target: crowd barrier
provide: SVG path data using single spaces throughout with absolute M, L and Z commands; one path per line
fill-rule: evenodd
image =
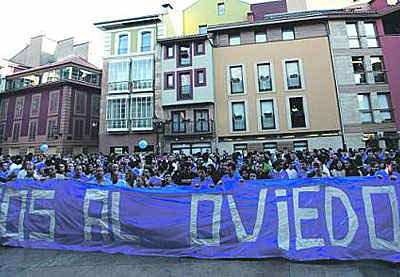
M 124 189 L 113 187 L 100 187 L 73 181 L 52 180 L 44 182 L 21 180 L 0 185 L 0 244 L 4 246 L 81 251 L 99 251 L 107 253 L 121 253 L 130 255 L 185 256 L 214 259 L 227 258 L 257 258 L 282 257 L 298 261 L 331 259 L 344 260 L 374 259 L 395 262 L 400 262 L 399 181 L 393 181 L 388 178 L 378 179 L 374 177 L 356 178 L 307 179 L 290 181 L 259 180 L 226 184 L 212 189 L 168 188 L 156 190 L 142 189 Z

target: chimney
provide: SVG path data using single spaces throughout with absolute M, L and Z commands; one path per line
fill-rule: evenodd
M 247 11 L 247 18 L 248 22 L 254 22 L 254 12 L 253 11 L 249 11 L 248 13 Z
M 171 4 L 167 2 L 165 2 L 161 5 L 162 7 L 162 14 L 168 14 L 169 12 L 169 10 L 173 10 L 173 8 Z

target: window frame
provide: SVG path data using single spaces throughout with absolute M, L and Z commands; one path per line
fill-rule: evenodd
M 360 115 L 359 119 L 361 124 L 370 124 L 375 123 L 375 118 L 372 106 L 371 98 L 371 94 L 369 93 L 358 93 L 357 95 L 358 107 L 359 115 Z M 368 99 L 369 109 L 363 109 L 360 107 L 360 103 L 359 96 L 363 95 L 361 96 L 367 96 Z M 368 113 L 371 115 L 371 121 L 362 121 L 361 119 L 361 115 Z
M 224 2 L 220 2 L 218 3 L 217 4 L 217 16 L 221 16 L 225 15 L 225 7 Z M 222 7 L 222 13 L 221 11 L 220 7 Z
M 366 67 L 366 61 L 365 56 L 351 56 L 352 65 L 353 71 L 353 79 L 355 84 L 358 85 L 363 85 L 368 84 L 368 81 Z M 356 59 L 357 58 L 362 58 L 362 62 L 363 70 L 362 72 L 356 72 L 355 70 L 354 63 L 355 65 L 354 59 Z M 357 74 L 360 74 L 360 82 L 357 82 L 356 77 Z M 362 78 L 361 77 L 363 73 L 364 75 L 364 82 L 361 82 Z
M 194 87 L 206 87 L 207 85 L 207 79 L 206 68 L 199 68 L 194 70 Z M 204 79 L 202 83 L 199 83 L 199 76 L 198 74 L 202 72 L 204 75 Z
M 168 60 L 176 58 L 175 57 L 175 45 L 173 44 L 171 45 L 165 45 L 164 48 L 164 60 Z M 169 53 L 169 49 L 172 49 L 172 54 L 170 57 Z
M 293 25 L 289 25 L 281 27 L 282 42 L 283 41 L 289 41 L 296 40 L 295 29 Z M 289 31 L 291 31 L 293 34 L 293 38 L 287 39 L 284 38 L 284 34 Z
M 138 41 L 137 48 L 138 46 L 137 52 L 142 53 L 151 53 L 154 49 L 153 34 L 154 30 L 152 29 L 143 29 L 138 32 Z M 145 33 L 149 33 L 150 35 L 150 49 L 147 51 L 143 51 L 143 34 Z
M 370 56 L 370 60 L 373 76 L 374 74 L 374 83 L 379 84 L 386 84 L 388 82 L 386 74 L 385 66 L 384 61 L 384 57 L 382 56 Z M 373 67 L 373 62 L 371 61 L 375 58 L 380 59 L 380 60 L 382 67 L 382 71 L 375 71 Z M 383 77 L 384 81 L 380 82 L 376 80 L 376 74 L 383 74 Z
M 30 116 L 31 117 L 38 117 L 40 114 L 41 96 L 41 94 L 33 94 L 31 99 Z M 33 112 L 33 108 L 34 98 L 38 99 L 38 107 L 36 112 L 34 114 Z M 49 107 L 50 105 L 50 98 L 49 100 Z
M 58 115 L 59 111 L 60 99 L 60 91 L 53 91 L 49 92 L 48 112 L 48 115 Z M 52 97 L 54 96 L 57 95 L 57 99 L 56 108 L 54 111 L 51 110 L 52 106 L 51 108 Z M 75 103 L 77 102 L 75 98 Z
M 132 63 L 131 59 L 128 59 L 124 58 L 126 59 L 112 60 L 108 62 L 107 68 L 108 72 L 107 73 L 107 94 L 113 94 L 124 93 L 128 93 L 130 85 L 129 84 L 130 80 L 130 76 L 131 64 Z M 110 81 L 110 65 L 113 64 L 118 64 L 121 63 L 127 64 L 127 76 L 125 81 L 111 82 Z M 126 84 L 126 89 L 122 89 L 110 90 L 110 84 L 115 84 L 113 83 L 120 84 Z
M 230 129 L 231 133 L 247 133 L 249 130 L 248 113 L 248 108 L 247 101 L 245 100 L 232 100 L 234 101 L 229 101 L 229 103 Z M 244 130 L 235 130 L 234 126 L 233 109 L 233 104 L 243 103 L 244 107 L 244 118 L 245 116 L 244 122 L 245 126 Z
M 194 44 L 194 56 L 205 55 L 206 51 L 205 46 L 205 44 L 206 46 L 205 41 L 199 41 L 201 42 L 195 41 Z M 203 50 L 202 52 L 200 51 L 199 53 L 198 49 L 198 45 L 203 45 Z
M 227 74 L 228 78 L 226 78 L 227 81 L 228 95 L 245 95 L 247 94 L 247 90 L 246 73 L 244 64 L 235 64 L 233 65 L 228 65 L 227 68 Z M 232 75 L 231 72 L 231 68 L 235 68 L 236 67 L 241 67 L 242 71 L 242 81 L 243 91 L 241 92 L 232 92 L 232 83 L 231 79 Z
M 101 96 L 102 95 L 92 94 L 91 99 L 91 116 L 95 118 L 96 118 L 100 117 L 101 103 Z M 99 106 L 98 104 L 98 114 L 94 109 L 94 108 L 98 102 Z M 98 99 L 99 100 L 94 100 L 94 99 Z
M 191 67 L 193 63 L 193 45 L 190 41 L 190 43 L 181 43 L 177 45 L 176 50 L 176 58 L 177 68 Z M 189 58 L 190 62 L 187 64 L 182 64 L 181 53 L 181 47 L 189 47 Z
M 357 22 L 346 22 L 346 36 L 349 43 L 349 48 L 352 49 L 357 49 L 361 48 L 360 33 L 359 27 Z M 349 25 L 355 25 L 355 29 L 356 29 L 357 36 L 349 36 L 348 30 L 347 26 Z M 358 46 L 359 47 L 351 47 L 351 45 L 350 41 L 352 40 L 356 40 L 357 38 Z
M 185 70 L 181 71 L 178 71 L 177 74 L 177 81 L 176 85 L 177 93 L 177 101 L 193 100 L 193 71 L 191 70 Z M 190 85 L 189 84 L 190 90 L 190 96 L 186 98 L 182 96 L 182 89 L 181 82 L 182 78 L 180 77 L 183 75 L 189 75 Z
M 379 97 L 385 95 L 388 103 L 388 107 L 386 108 L 382 108 L 381 106 L 377 107 L 377 109 L 379 112 L 380 118 L 382 123 L 392 122 L 394 121 L 393 106 L 393 105 L 390 92 L 381 92 L 377 93 L 377 103 L 379 103 Z M 390 113 L 391 119 L 387 120 L 382 120 L 381 113 Z
M 36 140 L 36 138 L 38 134 L 38 119 L 34 119 L 29 121 L 28 134 L 28 139 L 31 141 Z M 34 124 L 36 124 L 36 126 L 34 134 L 33 135 L 31 131 L 33 123 Z
M 131 89 L 132 92 L 143 91 L 152 91 L 154 88 L 154 59 L 152 55 L 142 55 L 144 56 L 140 56 L 132 57 L 130 62 L 129 75 L 129 82 Z M 147 79 L 137 78 L 135 73 L 139 73 L 134 69 L 135 67 L 135 69 L 140 68 L 139 74 L 138 75 L 142 77 L 148 73 L 150 73 L 150 79 Z M 150 68 L 147 68 L 142 64 L 142 66 L 134 67 L 136 63 L 142 62 L 140 61 L 144 62 L 143 61 L 150 65 Z M 145 85 L 149 83 L 150 85 L 148 86 Z M 148 69 L 148 71 L 143 70 Z
M 371 48 L 372 49 L 376 48 L 380 48 L 380 43 L 379 38 L 378 40 L 379 34 L 377 29 L 377 25 L 376 22 L 366 21 L 368 22 L 364 22 L 365 37 L 367 41 L 367 48 Z M 374 36 L 368 36 L 367 31 L 366 25 L 368 24 L 372 24 L 374 31 Z M 376 46 L 369 46 L 369 40 L 372 40 L 370 39 L 374 39 L 376 43 Z
M 254 39 L 255 43 L 263 43 L 268 41 L 267 33 L 268 32 L 264 31 L 258 30 L 260 31 L 255 31 L 254 34 Z M 258 34 L 262 34 L 265 35 L 265 40 L 261 41 L 257 41 L 257 36 Z
M 309 114 L 307 97 L 304 95 L 294 95 L 290 96 L 286 96 L 286 113 L 288 130 L 305 130 L 310 129 L 310 119 Z M 302 104 L 303 102 L 303 106 L 305 121 L 305 127 L 293 127 L 292 124 L 291 114 L 290 103 L 290 99 L 293 98 L 301 98 L 303 99 Z
M 0 102 L 0 121 L 4 121 L 8 119 L 8 113 L 9 103 L 9 99 L 5 98 L 7 99 L 2 99 Z M 2 109 L 4 109 L 4 111 L 3 111 Z M 4 112 L 4 114 L 2 113 Z
M 106 123 L 106 128 L 107 132 L 119 132 L 128 131 L 129 125 L 128 127 L 129 114 L 129 110 L 130 100 L 129 102 L 130 96 L 128 95 L 115 95 L 107 97 L 106 112 L 105 111 L 106 117 L 105 119 Z M 124 118 L 115 119 L 110 115 L 110 111 L 109 107 L 110 101 L 114 101 L 112 100 L 124 100 L 125 104 L 125 114 Z M 109 126 L 109 122 L 112 121 L 125 121 L 125 123 L 126 127 L 116 128 L 110 128 Z M 120 104 L 119 111 L 120 116 L 121 114 L 121 106 Z
M 277 100 L 273 97 L 268 97 L 266 98 L 262 98 L 257 100 L 257 117 L 258 131 L 261 132 L 273 132 L 278 131 L 280 130 L 279 119 L 279 114 Z M 274 119 L 274 128 L 266 129 L 263 128 L 262 119 L 262 110 L 261 103 L 265 101 L 271 101 L 272 103 L 273 110 L 274 114 L 273 113 Z
M 58 131 L 58 117 L 49 117 L 46 122 L 46 136 L 49 137 L 53 137 L 59 134 L 50 134 L 49 122 L 51 121 L 55 121 L 55 124 L 54 124 L 56 128 L 54 129 Z M 74 124 L 73 128 L 75 126 Z
M 175 72 L 164 72 L 164 90 L 174 90 L 176 86 L 175 85 Z M 172 76 L 172 86 L 169 86 L 168 77 L 171 76 Z
M 22 122 L 20 119 L 19 121 L 15 121 L 13 122 L 12 133 L 12 141 L 14 142 L 18 142 L 20 137 L 21 137 L 21 130 Z M 19 126 L 16 133 L 16 125 L 20 125 Z
M 203 24 L 205 25 L 201 25 L 197 26 L 199 27 L 199 34 L 207 34 L 208 26 L 207 24 Z M 205 32 L 202 33 L 201 31 L 203 27 L 204 29 L 205 27 Z
M 75 90 L 74 97 L 74 114 L 77 115 L 81 115 L 83 116 L 87 114 L 87 94 L 85 92 L 81 91 Z M 83 109 L 85 109 L 81 112 L 82 111 L 77 111 L 78 95 L 83 96 L 84 101 L 83 102 Z
M 187 132 L 187 117 L 186 110 L 175 110 L 171 111 L 171 133 L 176 134 L 183 134 Z M 177 132 L 174 128 L 174 115 L 176 115 L 180 120 L 178 121 L 179 129 Z M 181 113 L 185 114 L 184 115 L 184 119 L 181 118 Z M 181 130 L 182 124 L 183 126 L 183 130 Z
M 293 58 L 291 59 L 285 59 L 282 61 L 282 65 L 283 71 L 285 91 L 289 92 L 298 91 L 302 91 L 306 90 L 305 76 L 304 73 L 304 66 L 301 58 Z M 298 62 L 298 65 L 300 77 L 301 86 L 302 87 L 298 88 L 289 89 L 288 82 L 288 77 L 286 64 L 293 62 Z
M 241 38 L 240 33 L 238 34 L 229 34 L 228 38 L 229 40 L 229 46 L 234 46 L 241 45 Z M 232 43 L 233 38 L 234 39 L 237 38 L 238 40 L 238 42 L 236 43 Z
M 124 31 L 120 32 L 116 32 L 115 35 L 114 55 L 117 56 L 129 55 L 131 51 L 131 47 L 130 43 L 131 39 L 131 35 L 129 31 Z M 120 36 L 124 36 L 122 35 L 127 35 L 127 52 L 122 54 L 119 54 L 119 48 L 120 40 Z
M 134 131 L 144 131 L 153 130 L 153 126 L 152 121 L 154 117 L 154 98 L 152 94 L 147 94 L 145 95 L 139 95 L 131 96 L 128 100 L 128 105 L 127 106 L 128 110 L 127 114 L 128 116 L 127 120 L 129 121 L 128 126 L 129 130 Z M 143 106 L 139 109 L 138 110 L 139 105 L 144 105 L 143 104 L 145 99 L 146 100 L 150 101 L 150 109 L 144 109 Z M 150 126 L 137 126 L 140 124 L 136 124 L 136 121 L 140 121 L 149 121 L 151 122 Z M 135 107 L 136 111 L 139 110 L 141 111 L 140 117 L 134 116 L 132 115 L 134 114 L 132 106 L 135 102 L 136 108 Z M 144 110 L 145 110 L 151 114 L 151 116 L 143 117 Z M 140 103 L 141 104 L 139 104 L 138 98 L 142 99 Z M 136 99 L 134 103 L 133 99 Z
M 254 64 L 255 80 L 255 86 L 257 90 L 257 93 L 261 94 L 265 94 L 272 93 L 276 92 L 275 87 L 275 76 L 274 63 L 271 61 L 259 61 Z M 267 90 L 263 91 L 260 90 L 259 79 L 259 72 L 258 67 L 262 65 L 266 65 L 268 64 L 270 68 L 270 76 L 271 86 L 271 90 Z
M 24 113 L 25 97 L 26 96 L 19 96 L 21 97 L 17 97 L 15 102 L 14 113 L 14 120 L 21 120 L 23 117 Z M 20 100 L 22 102 L 21 106 L 21 114 L 19 115 L 17 115 L 17 104 Z M 22 101 L 21 100 L 22 98 Z

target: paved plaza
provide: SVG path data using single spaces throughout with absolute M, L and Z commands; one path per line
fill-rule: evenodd
M 204 260 L 185 258 L 148 257 L 75 252 L 12 248 L 0 247 L 0 277 L 9 276 L 72 277 L 87 276 L 116 276 L 120 277 L 129 276 L 160 276 L 164 277 L 171 276 L 264 276 L 274 277 L 299 276 L 311 277 L 315 276 L 338 277 L 379 276 L 379 277 L 392 276 L 400 277 L 400 265 L 372 261 L 350 262 L 318 262 L 306 263 L 292 262 L 282 259 L 244 260 Z

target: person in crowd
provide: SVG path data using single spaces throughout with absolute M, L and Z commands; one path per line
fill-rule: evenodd
M 199 167 L 197 170 L 198 177 L 193 178 L 190 184 L 196 188 L 200 188 L 202 189 L 209 188 L 214 188 L 214 183 L 211 177 L 206 175 L 206 169 L 203 167 Z
M 77 181 L 83 182 L 87 182 L 88 180 L 87 176 L 83 173 L 83 170 L 82 165 L 77 165 L 76 167 L 75 165 L 74 172 L 74 176 L 73 174 L 72 179 L 76 180 Z
M 287 179 L 289 178 L 287 173 L 285 169 L 283 167 L 283 162 L 282 160 L 278 160 L 273 163 L 273 167 L 270 171 L 269 174 L 269 178 L 272 179 Z
M 93 179 L 88 182 L 91 184 L 95 184 L 99 186 L 111 186 L 112 184 L 110 180 L 104 177 L 104 170 L 102 166 L 98 166 L 96 169 L 95 179 L 93 181 Z
M 46 169 L 47 169 L 46 178 L 49 179 L 57 179 L 61 180 L 66 179 L 65 175 L 59 174 L 56 169 L 56 166 L 53 164 L 49 164 L 51 165 L 48 165 Z

